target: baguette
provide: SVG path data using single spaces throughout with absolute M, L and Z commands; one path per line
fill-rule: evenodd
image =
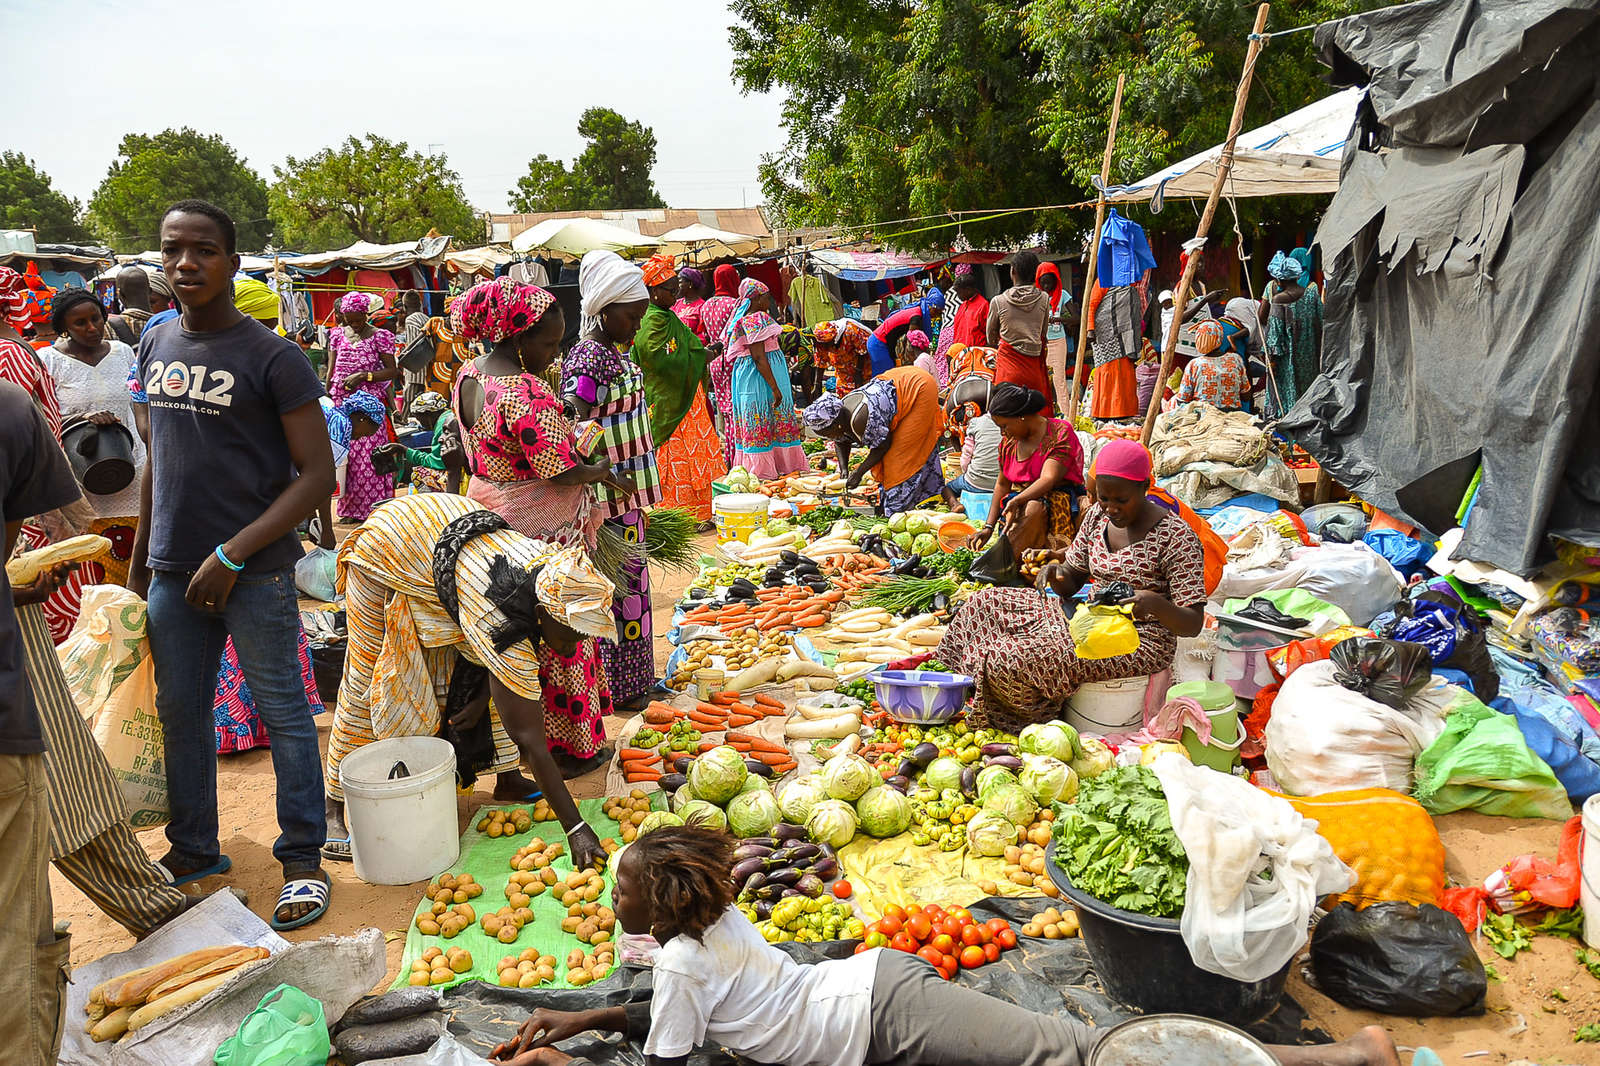
M 160 964 L 156 964 L 113 976 L 101 982 L 91 990 L 86 1010 L 96 1005 L 104 1007 L 104 993 L 114 984 L 141 976 L 151 972 Z M 106 1012 L 103 1008 L 97 1018 Z
M 127 1030 L 131 1032 L 137 1031 L 165 1014 L 202 998 L 219 987 L 233 976 L 233 970 L 189 984 L 166 996 L 150 1002 L 134 1011 L 128 1021 Z
M 251 962 L 266 958 L 270 954 L 267 949 L 259 947 L 239 948 L 230 954 L 214 960 L 202 967 L 188 970 L 163 982 L 151 989 L 147 996 L 147 1001 L 154 1001 L 194 982 L 217 974 L 231 971 Z
M 88 1032 L 94 1042 L 98 1043 L 120 1038 L 128 1029 L 129 1021 L 135 1010 L 131 1007 L 121 1007 L 107 1015 L 89 1028 Z
M 192 969 L 197 969 L 215 960 L 239 950 L 239 945 L 227 945 L 201 949 L 177 956 L 157 966 L 136 973 L 104 989 L 102 999 L 111 1008 L 141 1004 L 147 1000 L 152 989 L 170 979 Z
M 76 536 L 27 552 L 7 562 L 6 571 L 9 582 L 14 586 L 31 584 L 43 570 L 65 563 L 83 561 L 95 558 L 110 550 L 111 544 L 109 539 L 96 533 Z

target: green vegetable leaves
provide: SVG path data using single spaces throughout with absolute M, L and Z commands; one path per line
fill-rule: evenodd
M 1054 832 L 1057 843 L 1057 859 L 1077 888 L 1120 909 L 1161 917 L 1181 915 L 1186 897 L 1187 858 L 1173 830 L 1165 796 L 1154 773 L 1145 767 L 1121 767 L 1081 782 L 1076 803 L 1059 807 Z
M 1526 928 L 1517 922 L 1513 914 L 1488 913 L 1485 918 L 1481 928 L 1491 948 L 1503 958 L 1511 959 L 1519 952 L 1531 946 L 1532 940 Z

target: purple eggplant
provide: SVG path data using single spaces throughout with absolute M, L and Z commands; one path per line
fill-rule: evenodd
M 670 796 L 687 783 L 686 775 L 675 773 L 663 775 L 657 783 L 663 792 Z
M 750 758 L 745 758 L 744 762 L 748 771 L 766 779 L 770 779 L 774 777 L 774 772 L 773 768 L 758 760 Z
M 787 823 L 779 823 L 772 828 L 771 835 L 775 840 L 785 842 L 797 840 L 804 840 L 808 834 L 804 827 Z
M 811 867 L 809 871 L 825 879 L 830 879 L 837 875 L 839 869 L 838 864 L 835 860 L 821 856 Z
M 754 890 L 752 894 L 759 900 L 777 900 L 793 890 L 785 886 L 771 883 L 767 883 Z
M 908 757 L 902 759 L 896 768 L 895 776 L 909 778 L 913 777 L 922 768 L 912 759 Z
M 752 856 L 737 861 L 732 869 L 732 879 L 734 883 L 751 887 L 746 884 L 747 879 L 753 874 L 762 871 L 765 858 L 757 856 Z
M 983 745 L 981 749 L 981 754 L 985 756 L 1011 756 L 1015 754 L 1015 749 L 1013 744 L 996 742 Z
M 908 776 L 897 774 L 886 779 L 884 784 L 903 793 L 909 793 L 912 784 L 911 780 Z
M 789 898 L 804 897 L 805 893 L 798 889 L 791 887 L 784 891 L 781 898 Z
M 754 858 L 763 859 L 771 855 L 776 850 L 770 843 L 766 844 L 759 843 L 752 839 L 741 844 L 734 849 L 733 857 L 736 862 L 747 860 Z
M 787 867 L 780 869 L 774 870 L 767 874 L 766 884 L 780 884 L 793 887 L 802 877 L 802 871 L 795 867 Z
M 780 851 L 774 853 L 773 858 L 782 857 L 787 864 L 810 861 L 821 854 L 821 850 L 818 845 L 810 843 L 801 843 L 797 842 L 789 845 Z
M 825 843 L 819 845 L 821 857 L 837 861 L 838 858 L 837 851 L 831 844 Z
M 763 920 L 769 919 L 775 904 L 765 900 L 759 900 L 755 902 L 754 907 L 758 919 Z
M 937 746 L 931 742 L 924 741 L 916 746 L 910 753 L 909 757 L 919 769 L 924 768 L 940 754 Z
M 765 873 L 759 870 L 748 876 L 742 886 L 741 891 L 746 894 L 752 893 L 756 889 L 767 883 L 768 879 Z
M 672 766 L 675 773 L 682 775 L 686 775 L 689 767 L 693 762 L 693 758 L 688 755 L 680 755 L 672 760 Z
M 969 797 L 976 795 L 976 783 L 977 769 L 970 765 L 963 768 L 960 777 L 960 790 Z
M 1001 766 L 1014 772 L 1020 772 L 1024 765 L 1020 758 L 1013 756 L 996 756 L 985 760 L 985 766 Z
M 794 887 L 810 898 L 819 898 L 825 890 L 825 885 L 822 879 L 815 874 L 806 874 L 797 881 Z

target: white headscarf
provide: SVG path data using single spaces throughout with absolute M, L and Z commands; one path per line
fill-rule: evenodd
M 579 274 L 582 326 L 585 332 L 593 328 L 601 311 L 614 303 L 649 300 L 649 291 L 644 281 L 642 269 L 626 261 L 613 251 L 596 249 L 586 253 L 581 260 Z
M 1224 315 L 1235 319 L 1247 328 L 1252 342 L 1259 342 L 1261 338 L 1258 314 L 1258 305 L 1255 300 L 1244 297 L 1238 297 L 1228 301 L 1224 310 Z

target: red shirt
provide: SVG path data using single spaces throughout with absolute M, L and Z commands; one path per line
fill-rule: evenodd
M 983 347 L 987 345 L 986 326 L 990 308 L 989 300 L 980 293 L 959 306 L 955 314 L 952 341 L 970 347 Z

